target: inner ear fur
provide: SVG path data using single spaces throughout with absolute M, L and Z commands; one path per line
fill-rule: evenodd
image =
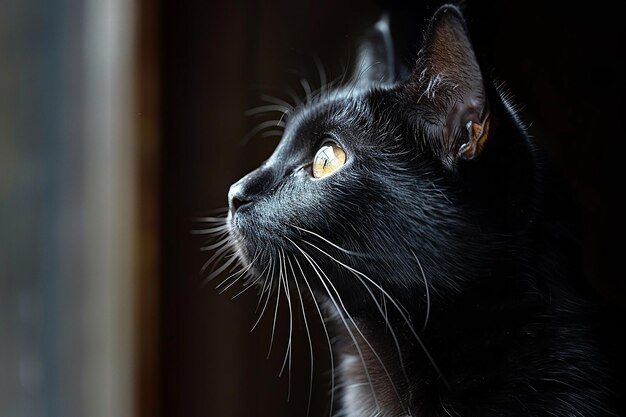
M 490 114 L 482 74 L 470 41 L 465 21 L 459 9 L 455 6 L 447 5 L 442 7 L 436 12 L 425 30 L 423 45 L 408 83 L 411 98 L 420 109 L 429 126 L 427 130 L 431 133 L 429 140 L 433 151 L 447 167 L 454 169 L 459 159 L 471 160 L 477 158 L 488 141 L 490 130 Z

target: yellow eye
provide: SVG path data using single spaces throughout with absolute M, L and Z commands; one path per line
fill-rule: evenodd
M 314 158 L 312 167 L 313 177 L 316 178 L 322 178 L 330 174 L 343 166 L 346 161 L 346 152 L 335 143 L 327 143 L 318 150 Z

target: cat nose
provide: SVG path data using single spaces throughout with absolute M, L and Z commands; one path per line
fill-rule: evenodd
M 236 211 L 240 210 L 244 207 L 252 204 L 265 194 L 271 187 L 275 178 L 274 170 L 270 167 L 266 166 L 258 169 L 248 174 L 231 186 L 228 196 L 229 206 L 229 210 L 233 216 Z
M 243 186 L 240 181 L 231 186 L 228 194 L 229 208 L 231 214 L 235 214 L 236 211 L 243 206 L 249 205 L 253 201 L 250 197 L 246 195 L 245 190 Z

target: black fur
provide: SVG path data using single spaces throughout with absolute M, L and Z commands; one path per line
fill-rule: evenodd
M 454 6 L 444 6 L 436 12 L 425 32 L 424 43 L 415 67 L 409 72 L 396 65 L 384 20 L 365 37 L 354 78 L 340 89 L 323 90 L 305 104 L 289 112 L 282 140 L 268 161 L 231 187 L 228 229 L 243 265 L 251 265 L 252 276 L 246 284 L 257 283 L 264 292 L 281 290 L 277 276 L 288 276 L 290 291 L 308 292 L 308 284 L 333 324 L 339 379 L 348 385 L 361 383 L 360 388 L 344 389 L 340 407 L 350 417 L 378 409 L 382 415 L 447 416 L 589 416 L 619 415 L 610 363 L 595 332 L 594 309 L 581 270 L 574 228 L 564 216 L 561 187 L 548 174 L 543 160 L 507 101 L 477 63 L 461 13 Z M 339 144 L 348 154 L 347 165 L 324 179 L 311 180 L 310 164 L 319 146 L 329 139 Z M 473 145 L 472 126 L 488 123 L 487 139 L 471 153 L 463 151 Z

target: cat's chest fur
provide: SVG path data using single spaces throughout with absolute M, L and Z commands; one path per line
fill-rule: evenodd
M 398 355 L 396 349 L 392 349 L 387 342 L 378 339 L 377 333 L 367 321 L 356 318 L 348 318 L 344 312 L 343 320 L 336 309 L 328 308 L 329 317 L 334 324 L 335 345 L 338 359 L 336 388 L 339 407 L 338 416 L 347 417 L 379 416 L 384 417 L 401 417 L 414 415 L 408 409 L 411 402 L 411 388 L 400 364 L 402 360 Z
M 402 409 L 399 402 L 393 400 L 397 397 L 390 381 L 385 379 L 378 379 L 372 382 L 372 386 L 376 393 L 376 397 L 374 396 L 364 367 L 358 354 L 343 354 L 340 359 L 339 369 L 340 393 L 340 402 L 341 406 L 339 415 L 346 417 L 373 416 L 407 416 L 411 415 L 407 411 Z M 370 363 L 369 368 L 376 368 L 377 364 Z

